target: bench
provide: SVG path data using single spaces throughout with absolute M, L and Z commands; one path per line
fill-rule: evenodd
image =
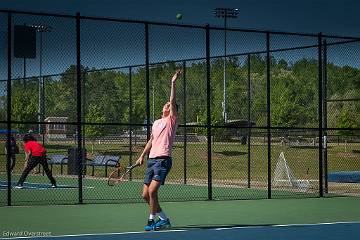
M 61 167 L 61 174 L 63 174 L 63 165 L 68 163 L 68 157 L 66 155 L 62 154 L 51 154 L 53 155 L 48 155 L 47 158 L 48 164 L 50 164 L 51 172 L 53 168 L 53 165 L 60 165 Z
M 107 177 L 108 167 L 117 167 L 119 166 L 120 156 L 110 155 L 96 155 L 91 159 L 87 159 L 86 166 L 88 166 L 92 167 L 92 176 L 94 176 L 94 173 L 95 167 L 105 167 L 105 172 L 104 176 Z

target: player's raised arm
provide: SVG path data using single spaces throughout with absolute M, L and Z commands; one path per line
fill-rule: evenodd
M 171 82 L 171 89 L 169 103 L 170 101 L 170 116 L 175 116 L 177 115 L 176 98 L 176 82 L 178 78 L 181 74 L 181 70 L 179 69 L 178 69 L 173 76 Z

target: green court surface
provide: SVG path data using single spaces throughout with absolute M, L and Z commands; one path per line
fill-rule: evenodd
M 50 204 L 77 204 L 79 201 L 79 196 L 78 181 L 77 177 L 71 177 L 57 176 L 58 188 L 54 189 L 50 188 L 49 180 L 45 176 L 39 175 L 33 175 L 28 177 L 26 183 L 31 184 L 31 188 L 19 189 L 12 189 L 12 205 L 27 205 Z M 124 183 L 113 187 L 107 186 L 107 178 L 91 178 L 87 177 L 83 179 L 83 189 L 82 194 L 84 203 L 118 203 L 141 202 L 142 181 L 138 179 L 133 181 Z M 204 200 L 208 200 L 208 188 L 205 182 L 194 184 L 189 184 L 175 183 L 170 181 L 161 187 L 159 197 L 164 201 L 175 201 Z M 257 186 L 250 188 L 231 185 L 218 185 L 214 184 L 212 191 L 212 196 L 214 200 L 241 199 L 267 199 L 267 185 L 261 187 Z M 317 197 L 319 192 L 315 191 L 306 192 L 285 190 L 273 190 L 272 193 L 273 198 L 292 198 Z M 7 193 L 7 182 L 3 180 L 1 180 L 0 197 L 2 205 L 6 205 Z M 13 176 L 14 185 L 19 176 Z
M 174 229 L 205 229 L 219 227 L 255 226 L 286 224 L 303 224 L 345 222 L 360 222 L 360 199 L 348 197 L 332 198 L 288 199 L 220 201 L 167 202 L 161 205 L 171 219 Z M 32 232 L 47 232 L 52 236 L 90 234 L 121 233 L 126 232 L 142 232 L 148 216 L 148 209 L 145 203 L 135 203 L 131 204 L 93 204 L 13 207 L 0 207 L 0 233 L 27 231 Z

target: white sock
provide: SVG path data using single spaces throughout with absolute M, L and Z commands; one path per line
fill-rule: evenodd
M 149 220 L 154 220 L 156 216 L 157 215 L 151 214 L 149 216 Z
M 166 215 L 163 211 L 161 211 L 156 214 L 158 214 L 160 219 L 163 220 L 164 220 L 168 219 Z

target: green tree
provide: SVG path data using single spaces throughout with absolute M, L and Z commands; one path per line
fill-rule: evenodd
M 337 127 L 340 128 L 356 128 L 355 113 L 348 107 L 343 107 L 337 122 Z M 343 136 L 348 136 L 353 134 L 353 131 L 345 130 L 338 130 L 339 134 Z
M 339 128 L 354 128 L 358 127 L 356 126 L 355 117 L 354 119 L 355 113 L 348 107 L 344 107 L 342 110 L 338 119 L 337 126 Z M 345 138 L 345 153 L 347 150 L 347 137 L 353 135 L 353 131 L 345 130 L 340 130 L 338 131 L 339 135 L 346 137 Z
M 25 82 L 21 81 L 14 81 L 12 88 L 12 120 L 20 122 L 32 122 L 37 121 L 38 105 L 38 95 L 37 86 L 38 80 L 36 77 Z M 27 132 L 32 125 L 22 123 L 18 123 L 14 124 L 14 128 L 19 130 L 21 132 Z
M 88 109 L 88 111 L 85 118 L 87 123 L 96 123 L 96 125 L 86 125 L 85 128 L 85 136 L 90 139 L 91 139 L 92 145 L 92 154 L 93 152 L 94 146 L 96 139 L 100 137 L 105 135 L 106 133 L 104 125 L 101 125 L 101 123 L 105 123 L 106 122 L 106 118 L 105 117 L 101 111 L 100 107 L 94 104 L 91 104 Z

